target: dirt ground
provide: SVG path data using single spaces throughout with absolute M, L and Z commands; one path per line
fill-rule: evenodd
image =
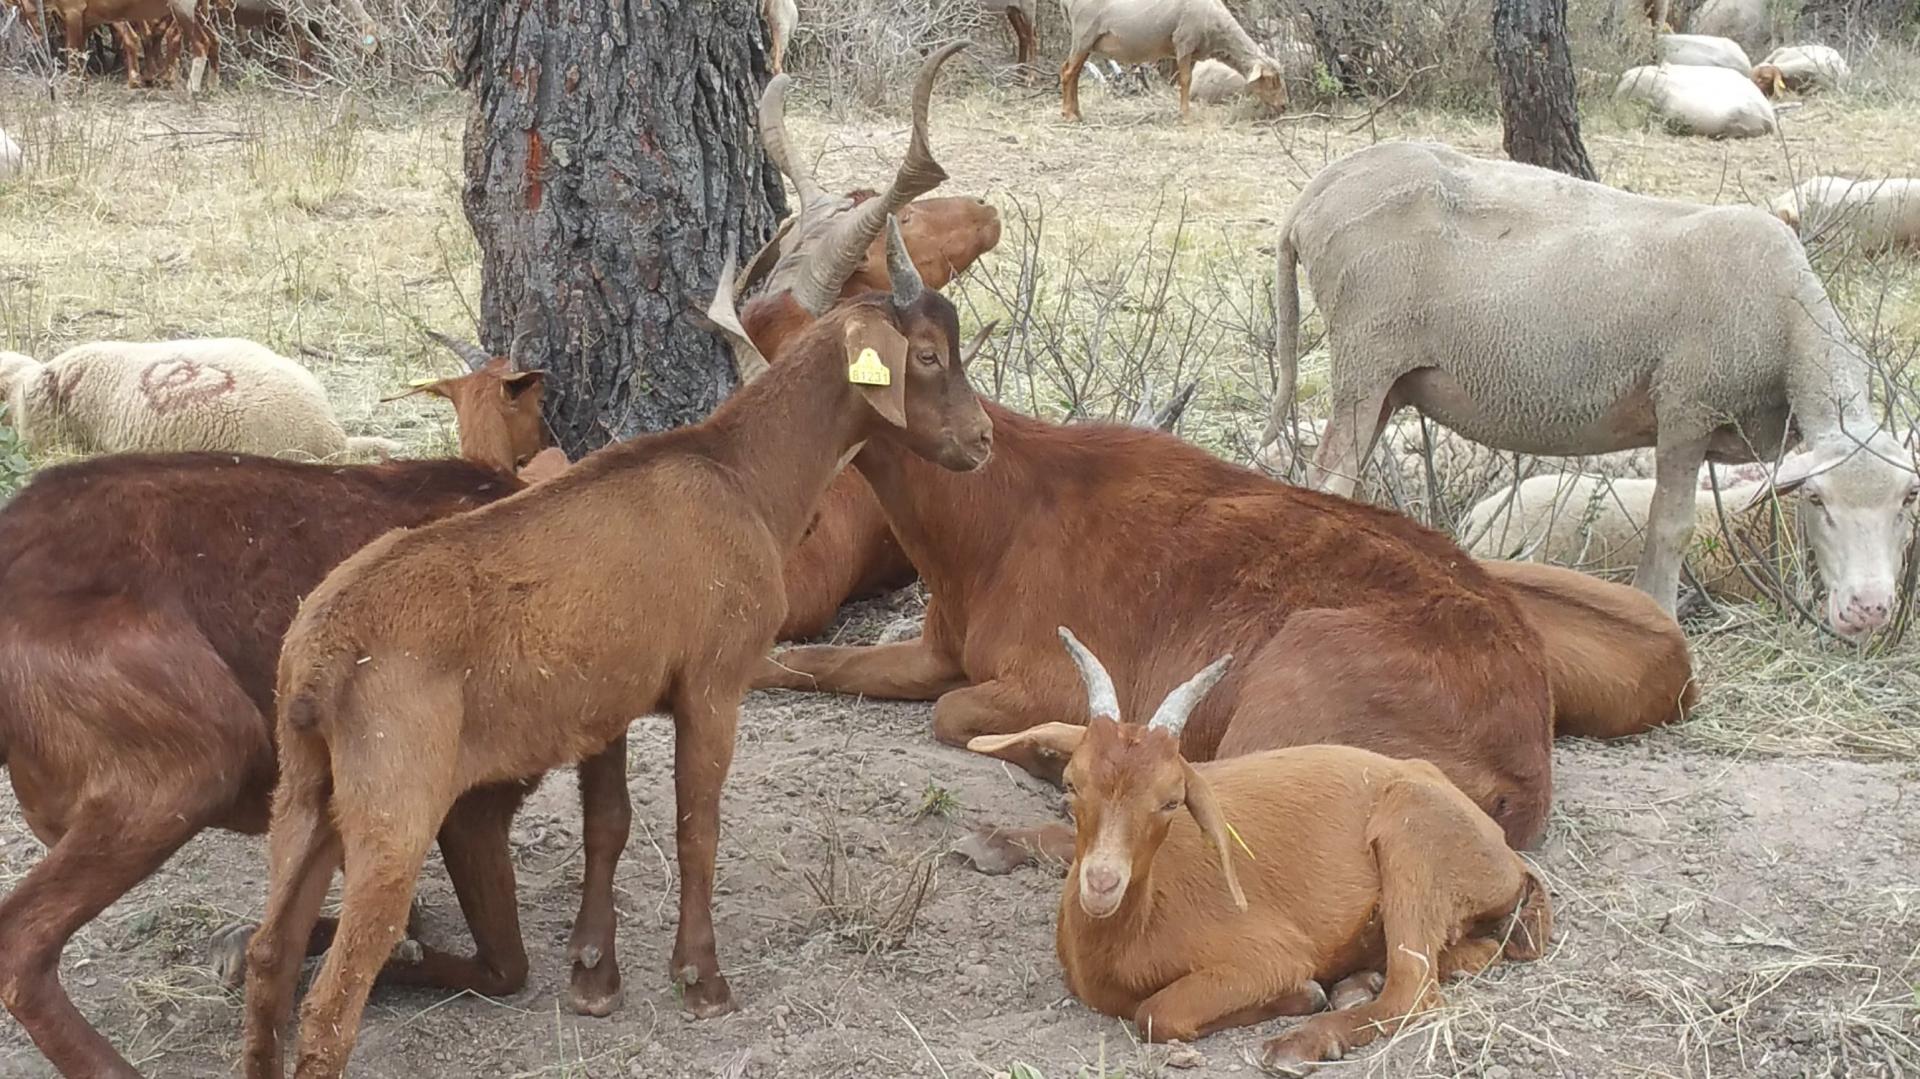
M 634 725 L 630 777 L 637 819 L 618 882 L 626 1007 L 604 1021 L 567 1012 L 565 946 L 581 873 L 578 808 L 568 776 L 553 776 L 514 830 L 531 985 L 507 1000 L 381 989 L 368 1009 L 354 1071 L 367 1076 L 982 1077 L 1028 1069 L 1043 1078 L 1252 1074 L 1249 1054 L 1283 1022 L 1205 1039 L 1178 1063 L 1067 996 L 1052 949 L 1057 868 L 981 878 L 943 854 L 969 825 L 1026 823 L 1057 813 L 1057 794 L 992 762 L 932 743 L 929 706 L 760 693 L 748 699 L 725 809 L 715 916 L 739 1013 L 700 1024 L 682 1018 L 664 972 L 675 916 L 669 730 L 655 718 Z M 1920 813 L 1920 687 L 1912 650 L 1858 657 L 1771 621 L 1728 619 L 1695 627 L 1705 694 L 1697 721 L 1628 744 L 1562 743 L 1556 811 L 1537 862 L 1552 886 L 1557 932 L 1548 956 L 1450 989 L 1446 1010 L 1324 1074 L 1400 1076 L 1887 1076 L 1920 1073 Z M 227 96 L 201 108 L 99 88 L 63 114 L 4 87 L 0 124 L 59 149 L 54 167 L 0 193 L 0 344 L 43 356 L 96 337 L 246 334 L 313 364 L 355 432 L 390 434 L 420 453 L 450 449 L 447 418 L 430 404 L 374 405 L 382 393 L 449 364 L 417 331 L 470 325 L 477 256 L 458 209 L 459 99 L 445 96 L 410 109 Z M 959 191 L 990 196 L 1010 217 L 1004 245 L 956 290 L 970 322 L 1005 311 L 1026 269 L 1059 292 L 1137 294 L 1123 273 L 1135 248 L 1164 245 L 1174 272 L 1168 309 L 1196 312 L 1188 337 L 1165 327 L 1139 353 L 1169 384 L 1177 366 L 1204 379 L 1189 437 L 1231 453 L 1264 416 L 1264 344 L 1249 306 L 1264 286 L 1272 229 L 1315 167 L 1376 138 L 1432 137 L 1497 156 L 1498 126 L 1487 118 L 1398 111 L 1259 126 L 1214 109 L 1178 126 L 1171 97 L 1114 100 L 1089 89 L 1083 127 L 1057 124 L 1051 98 L 998 93 L 936 103 L 934 145 Z M 143 1071 L 156 1076 L 226 1075 L 237 1058 L 240 1009 L 204 966 L 209 933 L 261 909 L 263 844 L 209 833 L 75 938 L 61 969 L 81 1008 Z M 1885 174 L 1920 162 L 1912 100 L 1809 103 L 1779 143 L 1679 140 L 1601 107 L 1589 119 L 1588 147 L 1608 180 L 1644 191 L 1724 202 L 1769 196 L 1809 169 Z M 899 119 L 806 114 L 794 126 L 831 184 L 883 176 L 904 140 Z M 1058 416 L 1068 400 L 1048 374 L 1047 348 L 1100 358 L 1081 312 L 1052 307 L 1043 286 L 1035 303 L 1081 335 L 1007 346 L 982 362 L 1010 403 Z M 1873 267 L 1879 297 L 1871 332 L 1898 343 L 1920 340 L 1920 277 L 1911 263 Z M 0 891 L 40 857 L 7 791 L 0 789 Z M 453 946 L 465 938 L 437 862 L 421 885 L 429 939 Z M 0 1078 L 51 1075 L 16 1023 L 0 1017 Z M 1095 396 L 1118 409 L 1136 388 L 1112 379 Z

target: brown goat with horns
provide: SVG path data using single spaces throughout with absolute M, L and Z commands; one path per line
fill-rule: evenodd
M 886 442 L 955 470 L 978 468 L 991 454 L 992 430 L 962 372 L 953 305 L 923 286 L 891 224 L 891 292 L 841 306 L 792 344 L 783 362 L 743 388 L 700 424 L 601 448 L 555 479 L 469 515 L 376 540 L 332 573 L 305 601 L 284 643 L 279 682 L 282 770 L 270 834 L 268 910 L 249 948 L 245 1069 L 253 1079 L 282 1074 L 279 1028 L 290 1010 L 301 942 L 339 865 L 347 876 L 338 933 L 303 1010 L 298 1076 L 315 1079 L 343 1072 L 373 975 L 395 942 L 429 841 L 446 809 L 465 789 L 531 775 L 601 752 L 634 718 L 662 708 L 674 716 L 680 919 L 669 971 L 695 1016 L 720 1015 L 734 1006 L 716 954 L 711 905 L 721 789 L 731 762 L 740 697 L 785 615 L 780 567 L 851 447 Z M 591 563 L 551 557 L 585 537 L 597 554 Z
M 1342 746 L 1315 745 L 1263 752 L 1195 767 L 1182 758 L 1178 743 L 1187 718 L 1232 660 L 1224 656 L 1170 692 L 1146 725 L 1123 724 L 1113 680 L 1097 658 L 1063 626 L 1058 631 L 1084 681 L 1090 724 L 1048 723 L 1017 734 L 973 739 L 970 749 L 997 755 L 1021 745 L 1042 746 L 1066 761 L 1064 777 L 1077 828 L 1073 861 L 1061 897 L 1055 944 L 1070 990 L 1097 1011 L 1132 1020 L 1149 1041 L 1190 1040 L 1220 1029 L 1319 1011 L 1329 1000 L 1320 984 L 1336 982 L 1336 1008 L 1265 1044 L 1263 1066 L 1292 1069 L 1339 1056 L 1439 1002 L 1436 986 L 1458 974 L 1479 972 L 1500 959 L 1537 959 L 1550 938 L 1551 916 L 1545 888 L 1521 859 L 1504 845 L 1500 829 L 1432 765 Z M 1386 974 L 1376 999 L 1371 991 L 1380 970 Z

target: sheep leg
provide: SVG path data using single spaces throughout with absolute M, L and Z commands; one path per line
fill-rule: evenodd
M 1190 95 L 1194 57 L 1189 54 L 1177 58 L 1176 80 L 1178 91 L 1180 117 L 1183 122 L 1190 118 Z
M 627 740 L 624 734 L 599 753 L 579 765 L 578 774 L 583 816 L 585 867 L 582 896 L 568 950 L 572 965 L 569 1001 L 578 1014 L 606 1017 L 621 1006 L 623 997 L 616 952 L 617 913 L 613 900 L 615 871 L 630 832 L 632 809 L 626 786 Z
M 166 803 L 135 808 L 103 799 L 86 802 L 67 831 L 0 905 L 0 1002 L 15 1017 L 44 1056 L 61 1074 L 137 1079 L 139 1074 L 77 1010 L 58 979 L 59 956 L 72 935 L 151 873 L 200 830 L 207 808 Z
M 779 688 L 818 691 L 899 700 L 931 700 L 967 682 L 959 661 L 924 637 L 878 646 L 808 646 L 786 649 L 763 661 L 751 688 Z
M 279 1033 L 291 1013 L 294 991 L 303 957 L 299 945 L 311 936 L 335 870 L 341 863 L 340 839 L 327 814 L 328 757 L 325 745 L 309 734 L 285 738 L 281 747 L 282 770 L 269 832 L 269 893 L 265 913 L 247 945 L 247 986 L 243 1060 L 248 1079 L 279 1079 L 285 1071 Z
M 1189 1041 L 1223 1029 L 1260 1023 L 1276 1017 L 1312 1015 L 1325 1009 L 1327 996 L 1304 963 L 1282 964 L 1280 969 L 1250 968 L 1199 970 L 1182 977 L 1142 1002 L 1135 1011 L 1134 1024 L 1148 1042 Z M 1291 988 L 1274 996 L 1271 986 L 1290 984 Z
M 1024 77 L 1029 83 L 1035 74 L 1032 69 L 1037 59 L 1037 47 L 1034 27 L 1025 12 L 1009 3 L 1006 13 L 1016 45 L 1016 63 L 1024 69 Z
M 1081 72 L 1091 53 L 1091 48 L 1077 48 L 1060 70 L 1060 81 L 1062 96 L 1062 118 L 1069 121 L 1081 121 L 1078 89 Z
M 1699 470 L 1705 459 L 1705 440 L 1663 442 L 1656 448 L 1656 481 L 1641 559 L 1632 584 L 1651 596 L 1670 617 L 1675 613 L 1681 566 L 1694 528 Z
M 1365 463 L 1370 457 L 1391 413 L 1388 387 L 1382 387 L 1359 397 L 1336 389 L 1334 410 L 1327 422 L 1308 479 L 1308 486 L 1351 499 L 1358 484 Z
M 696 1019 L 712 1018 L 734 1010 L 730 988 L 719 967 L 711 911 L 721 791 L 733 758 L 740 692 L 733 689 L 683 681 L 674 696 L 675 739 L 676 839 L 680 878 L 679 922 L 668 974 L 682 991 L 682 1004 Z

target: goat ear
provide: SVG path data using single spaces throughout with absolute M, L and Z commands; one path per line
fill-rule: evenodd
M 972 752 L 995 757 L 1008 749 L 1023 745 L 1035 745 L 1055 751 L 1064 757 L 1070 757 L 1077 749 L 1086 732 L 1086 727 L 1068 723 L 1050 722 L 1009 735 L 991 735 L 975 737 L 968 742 L 967 747 Z
M 392 402 L 423 393 L 451 400 L 453 396 L 449 387 L 459 379 L 438 379 L 436 380 L 417 380 L 406 390 L 400 393 L 381 398 L 380 403 Z
M 529 484 L 536 484 L 553 478 L 565 472 L 571 464 L 560 447 L 547 447 L 536 454 L 524 465 L 519 468 L 517 473 L 520 479 Z
M 544 384 L 545 371 L 514 372 L 502 378 L 503 391 L 509 399 L 518 399 L 531 390 Z
M 884 314 L 873 308 L 859 308 L 852 312 L 845 323 L 844 336 L 848 379 L 882 418 L 895 427 L 906 428 L 905 398 L 907 339 L 896 330 Z
M 1186 787 L 1186 806 L 1203 833 L 1207 835 L 1218 855 L 1226 883 L 1237 909 L 1243 912 L 1249 907 L 1233 866 L 1233 844 L 1232 833 L 1213 789 L 1201 773 L 1182 758 Z

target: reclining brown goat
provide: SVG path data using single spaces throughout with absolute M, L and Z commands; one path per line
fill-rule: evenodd
M 131 1076 L 137 1073 L 76 1010 L 58 981 L 58 958 L 70 937 L 207 827 L 257 834 L 265 830 L 276 771 L 273 678 L 282 636 L 302 596 L 350 553 L 389 529 L 412 527 L 502 498 L 522 487 L 511 471 L 543 445 L 540 374 L 511 372 L 501 360 L 425 389 L 452 398 L 460 421 L 461 460 L 417 460 L 348 467 L 209 453 L 114 455 L 44 470 L 0 512 L 0 751 L 29 827 L 50 850 L 0 903 L 0 999 L 56 1068 L 71 1076 Z M 470 960 L 428 950 L 383 972 L 394 980 L 504 994 L 521 987 L 528 971 L 517 919 L 507 826 L 532 783 L 510 782 L 477 789 L 455 806 L 438 833 L 447 869 L 469 919 L 477 951 Z M 604 824 L 587 838 L 588 895 L 601 895 L 599 928 L 583 904 L 580 944 L 611 948 L 611 874 L 597 868 L 626 841 L 625 754 L 614 752 L 581 771 L 586 817 Z M 214 963 L 236 976 L 248 926 L 216 935 Z M 593 987 L 576 969 L 576 999 Z M 324 928 L 302 944 L 325 947 Z M 602 982 L 611 963 L 586 975 Z
M 932 594 L 920 639 L 874 647 L 808 646 L 781 651 L 765 665 L 755 685 L 934 701 L 934 735 L 954 746 L 980 735 L 1013 733 L 1049 719 L 1082 722 L 1086 714 L 1071 663 L 1038 645 L 1062 622 L 1096 628 L 1095 644 L 1122 664 L 1122 702 L 1137 712 L 1210 654 L 1231 651 L 1246 658 L 1185 730 L 1182 750 L 1193 761 L 1293 745 L 1332 742 L 1431 760 L 1498 822 L 1516 847 L 1537 839 L 1552 797 L 1550 752 L 1556 721 L 1569 733 L 1627 733 L 1626 718 L 1652 723 L 1676 718 L 1691 695 L 1685 643 L 1677 627 L 1608 655 L 1604 679 L 1634 690 L 1590 727 L 1553 713 L 1557 698 L 1595 707 L 1596 694 L 1572 692 L 1588 674 L 1580 664 L 1556 663 L 1513 589 L 1443 536 L 1397 514 L 1273 482 L 1164 434 L 1121 426 L 1048 424 L 987 403 L 996 428 L 996 459 L 976 475 L 941 474 L 884 445 L 870 445 L 855 459 Z M 1150 619 L 1116 618 L 1111 597 L 1132 588 L 1152 596 Z M 1035 774 L 1057 779 L 1062 760 L 1020 745 L 1008 757 Z M 1604 619 L 1605 608 L 1568 608 L 1568 618 Z
M 245 1071 L 254 1079 L 282 1074 L 279 1028 L 290 1013 L 300 948 L 337 867 L 347 877 L 338 932 L 303 1009 L 298 1074 L 314 1079 L 343 1072 L 373 975 L 396 942 L 435 823 L 462 793 L 482 784 L 515 781 L 602 752 L 637 717 L 661 709 L 674 715 L 680 918 L 669 971 L 688 1011 L 707 1018 L 734 1007 L 716 952 L 711 907 L 721 790 L 731 761 L 740 697 L 785 616 L 780 567 L 852 446 L 889 444 L 953 470 L 977 469 L 990 455 L 993 434 L 960 366 L 957 316 L 950 302 L 924 287 L 890 226 L 892 291 L 842 305 L 792 344 L 782 362 L 742 388 L 700 424 L 604 447 L 553 480 L 469 515 L 382 537 L 345 562 L 307 597 L 284 642 L 278 686 L 282 772 L 272 815 L 268 910 L 249 947 Z M 592 560 L 552 558 L 556 543 L 591 546 Z
M 1089 725 L 1047 723 L 1016 734 L 975 738 L 969 748 L 998 756 L 1020 746 L 1042 747 L 1066 761 L 1064 776 L 1076 827 L 1073 861 L 1061 896 L 1056 945 L 1069 989 L 1095 1010 L 1132 1021 L 1148 1041 L 1191 1040 L 1220 1029 L 1320 1011 L 1328 999 L 1320 984 L 1340 982 L 1335 1000 L 1357 995 L 1363 1002 L 1318 1015 L 1264 1046 L 1263 1066 L 1288 1069 L 1336 1058 L 1440 1002 L 1437 986 L 1457 974 L 1480 972 L 1501 958 L 1529 960 L 1541 955 L 1550 937 L 1551 912 L 1544 885 L 1504 843 L 1500 828 L 1431 765 L 1342 746 L 1313 745 L 1258 753 L 1196 767 L 1181 757 L 1180 738 L 1187 717 L 1231 661 L 1225 656 L 1170 692 L 1146 725 L 1124 724 L 1112 680 L 1100 662 L 1063 626 L 1062 636 L 1085 682 Z M 1377 999 L 1357 989 L 1385 970 Z

